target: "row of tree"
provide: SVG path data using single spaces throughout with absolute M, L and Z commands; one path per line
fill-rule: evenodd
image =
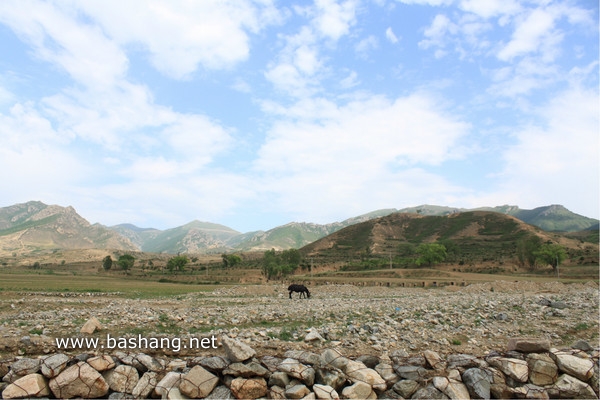
M 169 259 L 166 265 L 167 269 L 172 272 L 175 271 L 183 271 L 185 267 L 190 261 L 187 256 L 183 255 L 178 255 Z M 122 270 L 127 271 L 133 268 L 135 261 L 135 257 L 129 254 L 125 254 L 118 257 L 116 263 Z M 103 260 L 102 265 L 104 270 L 109 271 L 115 263 L 110 255 L 107 255 Z
M 131 270 L 135 263 L 135 257 L 129 254 L 120 255 L 116 263 L 109 254 L 103 260 L 102 265 L 104 270 L 109 271 L 113 266 L 115 264 L 125 271 Z M 197 261 L 195 257 L 190 260 L 186 255 L 178 255 L 171 258 L 167 261 L 166 267 L 170 272 L 179 271 L 183 271 L 189 263 Z M 229 268 L 234 267 L 242 263 L 243 260 L 241 256 L 236 254 L 222 254 L 223 268 Z M 151 259 L 150 262 L 153 266 Z
M 537 236 L 530 236 L 517 243 L 517 256 L 520 263 L 532 270 L 541 265 L 551 265 L 556 273 L 559 266 L 566 258 L 568 253 L 559 244 L 545 243 Z M 279 279 L 295 272 L 298 267 L 304 262 L 301 253 L 296 248 L 277 252 L 274 248 L 264 253 L 262 261 L 262 273 L 268 279 Z M 425 265 L 430 267 L 447 259 L 449 249 L 443 243 L 423 243 L 414 248 L 407 249 L 400 247 L 399 252 L 403 254 L 408 253 L 418 256 L 413 260 L 417 266 Z M 190 261 L 186 255 L 178 255 L 169 259 L 166 266 L 169 271 L 183 271 Z M 243 262 L 242 257 L 236 254 L 222 254 L 223 268 L 230 268 L 239 265 Z M 119 257 L 116 263 L 122 270 L 127 271 L 134 267 L 135 259 L 132 255 L 124 254 Z M 110 256 L 106 256 L 103 261 L 103 268 L 108 271 L 112 268 L 114 262 Z
M 265 252 L 263 257 L 262 266 L 262 273 L 267 279 L 271 279 L 275 278 L 279 279 L 292 273 L 299 267 L 302 261 L 302 257 L 300 253 L 297 249 L 291 249 L 280 252 L 276 252 L 274 248 Z
M 567 258 L 567 254 L 565 250 L 562 246 L 548 242 L 544 243 L 538 236 L 530 236 L 518 242 L 517 249 L 517 256 L 521 265 L 527 267 L 531 270 L 537 269 L 540 265 L 544 266 L 551 265 L 554 271 L 557 272 L 560 264 Z

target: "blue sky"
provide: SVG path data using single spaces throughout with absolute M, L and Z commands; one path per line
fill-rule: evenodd
M 598 2 L 583 0 L 344 0 L 287 1 L 255 0 L 152 1 L 72 0 L 56 1 L 8 0 L 0 2 L 0 163 L 3 206 L 33 200 L 73 207 L 86 219 L 108 225 L 129 222 L 143 227 L 172 228 L 195 219 L 223 224 L 242 232 L 266 230 L 292 221 L 330 223 L 375 210 L 431 204 L 468 208 L 512 204 L 526 209 L 558 203 L 581 215 L 599 218 L 599 65 Z

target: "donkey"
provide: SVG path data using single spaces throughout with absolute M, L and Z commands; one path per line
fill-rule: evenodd
M 304 295 L 305 297 L 306 298 L 310 298 L 310 293 L 307 287 L 303 285 L 299 284 L 293 284 L 288 287 L 289 295 L 290 300 L 292 297 L 292 292 L 296 292 L 300 293 L 298 298 L 302 298 Z

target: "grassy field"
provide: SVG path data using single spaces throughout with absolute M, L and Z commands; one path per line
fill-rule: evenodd
M 175 296 L 194 292 L 211 291 L 218 287 L 243 284 L 257 284 L 265 282 L 258 269 L 234 269 L 229 271 L 216 268 L 207 272 L 191 271 L 187 273 L 169 274 L 149 274 L 138 271 L 105 273 L 98 270 L 97 266 L 78 264 L 76 266 L 62 265 L 44 269 L 34 270 L 27 268 L 9 268 L 0 270 L 0 295 L 17 292 L 72 292 L 109 293 L 128 298 L 145 298 L 165 296 Z M 544 282 L 559 281 L 565 283 L 599 281 L 598 267 L 594 265 L 565 267 L 560 269 L 560 278 L 556 277 L 550 269 L 535 272 L 506 270 L 482 269 L 478 271 L 462 270 L 452 267 L 426 268 L 398 268 L 363 271 L 347 271 L 333 270 L 297 275 L 287 278 L 287 281 L 306 282 L 310 284 L 336 283 L 345 284 L 387 286 L 424 286 L 428 287 L 449 285 L 462 286 L 472 283 L 495 281 L 527 281 Z
M 138 279 L 126 277 L 66 275 L 58 274 L 7 273 L 0 273 L 0 295 L 4 292 L 71 292 L 112 293 L 131 298 L 142 298 L 164 296 L 172 296 L 201 291 L 211 291 L 220 285 L 190 284 L 165 282 Z

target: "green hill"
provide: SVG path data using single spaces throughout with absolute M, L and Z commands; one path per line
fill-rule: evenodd
M 152 236 L 144 241 L 141 247 L 142 251 L 162 253 L 194 253 L 217 252 L 225 251 L 229 249 L 226 243 L 230 239 L 240 234 L 239 232 L 225 226 L 207 222 L 193 221 L 185 225 L 175 228 L 152 233 Z
M 527 223 L 537 226 L 546 231 L 554 231 L 573 232 L 585 230 L 597 226 L 598 220 L 579 215 L 572 212 L 560 205 L 550 205 L 552 206 L 539 207 L 532 210 L 516 210 L 510 214 Z
M 597 225 L 599 221 L 596 219 L 586 217 L 572 212 L 561 205 L 554 205 L 539 207 L 531 210 L 521 209 L 517 206 L 507 205 L 492 207 L 483 207 L 475 209 L 454 208 L 450 207 L 429 205 L 423 205 L 419 206 L 406 208 L 397 211 L 403 213 L 416 213 L 420 215 L 431 216 L 439 216 L 448 215 L 459 212 L 476 211 L 490 211 L 513 216 L 529 224 L 534 225 L 546 231 L 574 232 L 584 230 Z
M 442 216 L 411 213 L 396 213 L 383 217 L 350 226 L 299 249 L 305 257 L 311 257 L 324 263 L 372 258 L 412 259 L 416 248 L 419 244 L 436 242 L 444 245 L 448 251 L 448 262 L 466 264 L 478 262 L 512 260 L 516 259 L 518 242 L 529 236 L 538 236 L 544 242 L 558 242 L 562 245 L 575 251 L 583 248 L 581 241 L 565 237 L 561 234 L 549 233 L 510 216 L 495 212 L 483 211 L 471 211 L 467 212 L 456 212 Z

